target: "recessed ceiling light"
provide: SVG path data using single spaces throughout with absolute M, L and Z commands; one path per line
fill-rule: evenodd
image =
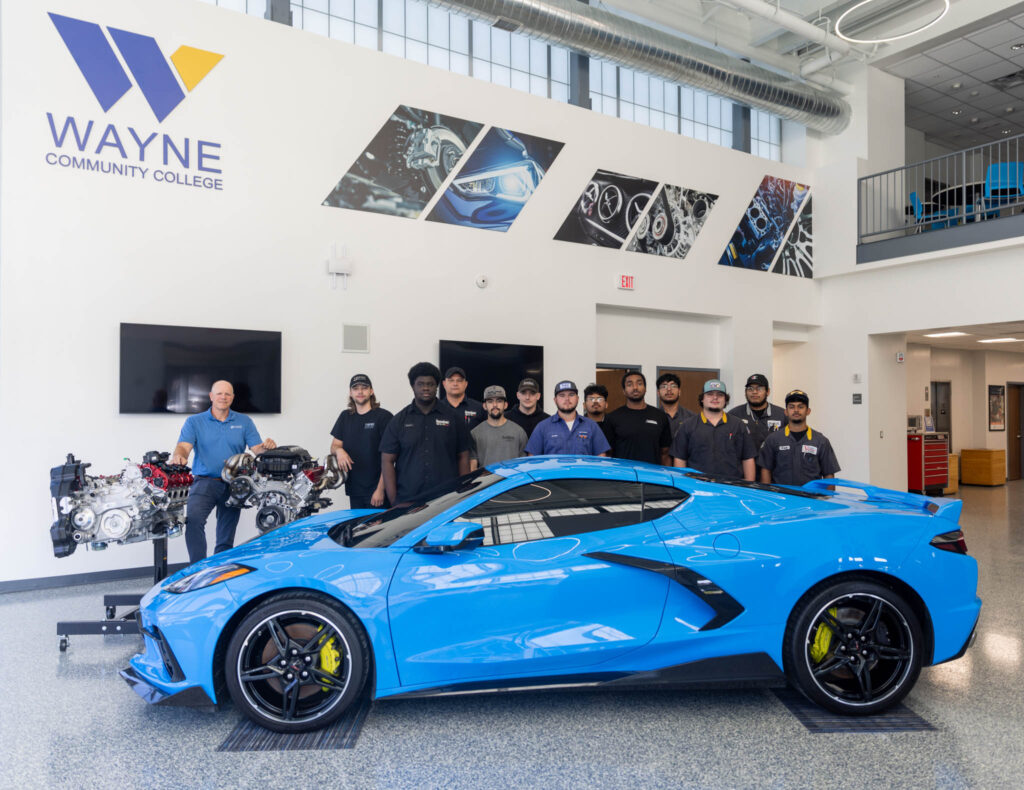
M 977 97 L 979 95 L 979 91 L 975 90 L 972 90 L 969 95 L 973 97 Z
M 977 341 L 980 343 L 1000 343 L 1017 342 L 1021 342 L 1022 339 L 1005 337 L 1003 338 L 993 338 L 981 340 Z
M 953 337 L 960 336 L 965 336 L 969 334 L 964 332 L 956 331 L 950 331 L 948 332 L 944 332 L 925 334 L 924 337 L 935 338 Z
M 1011 106 L 1009 106 L 1005 108 L 1005 113 L 1010 113 L 1014 112 L 1015 107 Z
M 1013 45 L 1009 48 L 1013 51 L 1018 51 L 1022 49 L 1024 49 L 1024 43 L 1017 43 Z
M 962 87 L 962 83 L 958 82 L 951 84 L 951 88 L 954 90 L 958 90 Z
M 952 111 L 952 115 L 957 116 L 961 115 L 963 110 L 957 109 L 953 110 Z
M 972 117 L 970 120 L 970 124 L 975 124 L 979 123 L 980 118 L 976 117 Z
M 1004 135 L 1008 135 L 1011 134 L 1012 129 L 1004 129 L 1000 132 Z

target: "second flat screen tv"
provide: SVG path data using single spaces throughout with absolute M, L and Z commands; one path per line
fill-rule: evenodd
M 491 385 L 499 385 L 505 388 L 510 406 L 517 405 L 516 390 L 520 380 L 527 377 L 536 379 L 541 389 L 541 406 L 545 395 L 543 375 L 543 346 L 446 340 L 440 340 L 440 368 L 442 376 L 450 366 L 462 367 L 466 372 L 468 383 L 467 396 L 481 401 L 484 388 Z
M 281 332 L 122 323 L 120 327 L 120 414 L 159 413 L 189 414 L 202 412 L 210 407 L 209 395 L 211 383 L 221 379 L 231 381 L 235 391 L 233 410 L 245 413 L 281 413 Z

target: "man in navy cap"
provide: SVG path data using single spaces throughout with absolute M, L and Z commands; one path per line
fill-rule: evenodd
M 770 434 L 760 452 L 761 482 L 798 486 L 815 479 L 834 478 L 840 467 L 829 440 L 819 432 L 814 431 L 805 423 L 811 411 L 808 396 L 803 390 L 792 390 L 785 398 L 788 426 L 782 430 Z
M 573 381 L 564 380 L 555 385 L 554 397 L 557 410 L 555 414 L 539 423 L 534 430 L 526 447 L 526 454 L 531 455 L 566 454 L 607 456 L 611 447 L 599 425 L 592 420 L 576 412 L 579 400 L 578 389 Z
M 385 490 L 379 448 L 384 431 L 392 417 L 392 413 L 380 407 L 374 393 L 371 381 L 366 374 L 355 374 L 350 381 L 350 396 L 347 408 L 340 413 L 331 431 L 331 451 L 335 456 L 339 466 L 346 474 L 345 490 L 352 509 L 379 508 L 385 505 Z
M 441 401 L 442 408 L 449 407 L 460 418 L 464 420 L 470 431 L 486 419 L 484 408 L 481 402 L 467 396 L 468 381 L 464 370 L 457 366 L 452 366 L 446 371 L 443 386 L 445 397 Z
M 756 451 L 748 429 L 741 419 L 724 413 L 730 397 L 722 380 L 713 379 L 705 382 L 702 393 L 698 400 L 702 410 L 696 417 L 688 420 L 681 426 L 673 441 L 670 451 L 675 467 L 692 467 L 708 474 L 729 478 L 754 481 Z

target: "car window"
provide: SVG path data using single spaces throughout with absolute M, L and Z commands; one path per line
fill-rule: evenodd
M 425 493 L 420 501 L 400 505 L 385 511 L 342 521 L 331 528 L 328 535 L 341 545 L 365 548 L 389 546 L 412 530 L 469 497 L 505 478 L 484 468 L 452 480 Z
M 518 543 L 610 529 L 631 525 L 661 517 L 682 503 L 689 495 L 672 487 L 602 479 L 566 479 L 530 483 L 500 493 L 463 514 L 457 521 L 481 523 L 485 528 L 484 545 Z

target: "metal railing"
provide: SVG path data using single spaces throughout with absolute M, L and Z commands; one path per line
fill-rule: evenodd
M 1024 134 L 971 148 L 858 179 L 858 240 L 861 244 L 991 219 L 1021 211 L 1024 206 Z

